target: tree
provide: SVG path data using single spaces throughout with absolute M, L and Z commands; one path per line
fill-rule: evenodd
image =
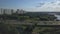
M 42 15 L 44 16 L 40 16 L 40 20 L 43 21 L 53 21 L 57 18 L 53 15 Z

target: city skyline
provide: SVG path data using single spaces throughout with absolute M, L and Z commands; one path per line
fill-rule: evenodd
M 15 9 L 17 10 L 11 9 L 5 9 L 1 8 L 0 10 L 0 14 L 12 14 L 17 12 L 19 14 L 23 14 L 23 12 L 25 13 L 28 12 L 22 9 Z
M 27 11 L 60 11 L 60 0 L 0 0 L 0 8 L 4 8 L 17 10 L 15 9 L 23 9 Z

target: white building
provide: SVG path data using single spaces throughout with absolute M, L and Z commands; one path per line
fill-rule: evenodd
M 12 9 L 2 9 L 1 7 L 0 12 L 0 14 L 10 14 L 10 15 L 16 11 L 18 15 L 19 14 L 23 14 L 27 12 L 25 11 L 21 9 L 22 10 L 17 9 L 17 11 Z
M 19 14 L 23 14 L 27 12 L 25 11 L 21 9 L 22 10 L 17 9 L 17 13 Z
M 1 7 L 0 12 L 0 14 L 5 14 L 3 13 L 8 14 L 12 14 L 12 10 L 13 10 L 14 13 L 14 10 L 12 9 L 3 9 Z
M 1 7 L 0 11 L 0 14 L 3 14 L 3 9 Z

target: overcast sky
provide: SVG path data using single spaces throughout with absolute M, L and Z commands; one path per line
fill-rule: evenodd
M 10 9 L 8 8 L 15 9 L 23 9 L 29 11 L 60 11 L 60 0 L 0 0 L 0 8 L 6 8 Z

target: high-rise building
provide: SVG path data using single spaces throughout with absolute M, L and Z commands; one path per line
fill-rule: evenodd
M 4 11 L 2 7 L 0 10 L 0 14 L 3 14 L 3 10 Z
M 12 9 L 11 9 L 11 13 L 12 15 L 14 10 Z
M 11 9 L 1 9 L 0 13 L 1 11 L 1 14 L 12 14 L 13 10 Z
M 6 14 L 11 14 L 9 15 L 13 14 L 11 12 L 12 10 L 11 9 L 7 9 Z
M 26 13 L 23 9 L 19 10 L 20 9 L 15 10 L 15 11 L 12 9 L 2 9 L 2 7 L 0 10 L 0 14 L 12 14 L 16 11 L 16 14 L 22 14 Z
M 2 9 L 0 9 L 0 15 L 2 13 Z
M 17 8 L 16 14 L 19 14 L 20 10 L 18 9 Z
M 24 10 L 22 8 L 20 11 L 20 14 L 24 14 Z
M 18 8 L 16 12 L 18 14 L 24 14 L 25 12 L 23 9 L 19 10 Z
M 6 9 L 5 8 L 3 11 L 3 14 L 7 14 L 5 13 Z

